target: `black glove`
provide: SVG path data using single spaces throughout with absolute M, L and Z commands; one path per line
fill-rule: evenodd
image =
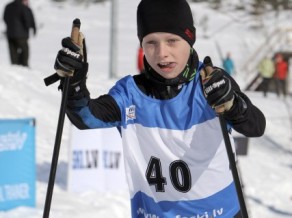
M 82 68 L 74 71 L 74 75 L 71 77 L 70 78 L 69 82 L 70 86 L 76 86 L 80 84 L 80 83 L 84 83 L 85 84 L 87 78 L 88 66 L 89 66 L 88 63 L 82 63 Z M 58 88 L 62 90 L 63 87 L 64 77 L 61 77 L 61 79 L 60 86 Z M 76 91 L 80 91 L 78 89 L 78 87 Z
M 78 41 L 80 44 L 75 44 L 70 37 L 67 37 L 62 40 L 62 45 L 63 47 L 58 53 L 55 61 L 54 68 L 56 71 L 56 73 L 44 79 L 46 86 L 50 85 L 56 82 L 61 79 L 61 83 L 58 89 L 62 89 L 63 77 L 71 77 L 69 81 L 71 85 L 76 85 L 80 82 L 86 80 L 87 71 L 88 71 L 87 55 L 84 35 L 80 31 Z
M 70 37 L 69 37 L 62 39 L 62 44 L 63 48 L 59 51 L 56 58 L 54 67 L 60 77 L 69 77 L 73 76 L 74 72 L 80 70 L 84 67 L 83 64 L 84 64 L 83 59 L 83 55 L 81 55 L 81 47 L 80 47 L 73 42 L 72 41 Z
M 88 69 L 87 56 L 84 36 L 82 34 L 83 42 L 81 47 L 80 47 L 73 42 L 70 37 L 64 38 L 62 42 L 63 49 L 60 50 L 57 55 L 54 68 L 56 69 L 58 75 L 61 79 L 59 89 L 62 89 L 64 80 L 62 77 L 70 77 L 69 83 L 71 88 L 69 88 L 69 95 L 75 93 L 81 92 L 86 89 L 86 82 Z M 81 48 L 82 50 L 83 55 L 81 55 Z
M 208 79 L 204 80 L 203 83 L 203 88 L 205 95 L 207 101 L 210 106 L 215 109 L 220 106 L 220 107 L 224 106 L 224 111 L 227 111 L 232 107 L 234 98 L 234 92 L 231 83 L 231 81 L 223 70 L 218 68 L 214 68 L 214 70 L 209 76 L 208 74 Z

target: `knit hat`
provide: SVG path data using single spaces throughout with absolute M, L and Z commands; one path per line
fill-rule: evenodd
M 172 33 L 178 35 L 187 41 L 190 45 L 192 47 L 195 42 L 196 38 L 196 30 L 193 24 L 193 19 L 191 10 L 189 5 L 186 0 L 143 0 L 138 4 L 137 15 L 137 23 L 138 37 L 141 44 L 144 37 L 150 33 L 159 32 L 163 32 Z

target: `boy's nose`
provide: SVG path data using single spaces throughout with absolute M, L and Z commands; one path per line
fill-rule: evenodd
M 159 43 L 159 45 L 157 47 L 157 53 L 160 58 L 162 58 L 167 57 L 168 53 L 168 49 L 166 44 L 164 43 Z

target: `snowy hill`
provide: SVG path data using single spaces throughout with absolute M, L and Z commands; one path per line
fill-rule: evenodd
M 0 39 L 0 87 L 1 97 L 0 118 L 11 118 L 35 117 L 37 121 L 36 149 L 37 169 L 37 203 L 36 208 L 18 208 L 5 212 L 0 212 L 0 218 L 38 218 L 42 216 L 58 118 L 61 93 L 57 91 L 57 84 L 48 87 L 44 85 L 43 79 L 53 73 L 53 64 L 62 38 L 69 35 L 72 21 L 77 17 L 82 21 L 81 31 L 86 35 L 88 50 L 88 59 L 90 64 L 88 84 L 92 96 L 97 96 L 106 92 L 114 84 L 116 79 L 109 79 L 110 5 L 108 1 L 97 4 L 81 5 L 61 3 L 56 3 L 46 0 L 30 0 L 39 27 L 37 36 L 30 39 L 31 56 L 29 69 L 16 66 L 10 66 L 6 41 L 3 35 Z M 244 185 L 247 205 L 251 217 L 280 218 L 292 217 L 292 133 L 291 112 L 292 102 L 291 97 L 285 101 L 271 93 L 266 99 L 261 93 L 247 92 L 251 99 L 264 113 L 267 119 L 267 128 L 264 137 L 249 139 L 248 156 L 239 156 L 239 168 Z M 265 23 L 265 29 L 251 29 L 252 21 L 246 14 L 241 15 L 237 12 L 227 11 L 215 11 L 206 7 L 204 3 L 192 3 L 191 7 L 193 11 L 197 29 L 197 40 L 194 48 L 198 51 L 200 59 L 207 55 L 212 56 L 214 64 L 221 66 L 220 54 L 217 49 L 219 45 L 223 54 L 230 50 L 238 69 L 237 79 L 244 87 L 246 77 L 244 69 L 248 59 L 255 66 L 258 59 L 249 59 L 265 43 L 266 37 L 276 29 Z M 121 192 L 117 194 L 89 192 L 78 194 L 66 191 L 68 157 L 69 121 L 66 119 L 59 159 L 59 163 L 51 210 L 51 218 L 92 218 L 96 217 L 125 218 L 130 217 L 128 192 Z M 117 77 L 137 73 L 136 66 L 137 49 L 139 44 L 136 34 L 136 15 L 137 0 L 119 1 L 118 46 L 116 50 L 118 57 Z M 280 14 L 281 27 L 289 27 L 291 18 L 291 12 Z M 201 22 L 204 16 L 208 16 L 208 29 L 203 33 L 203 26 Z M 277 51 L 282 45 L 282 41 L 274 41 L 278 46 L 270 48 L 269 52 Z M 5 4 L 9 1 L 3 0 L 0 3 L 0 10 L 3 11 Z M 6 29 L 2 20 L 0 26 L 1 33 Z M 272 23 L 276 25 L 271 14 L 267 14 Z

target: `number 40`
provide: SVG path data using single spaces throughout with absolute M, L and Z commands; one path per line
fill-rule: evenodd
M 191 174 L 188 166 L 184 161 L 180 160 L 176 160 L 171 163 L 169 167 L 169 171 L 170 179 L 174 188 L 180 192 L 188 192 L 191 188 Z M 146 178 L 150 186 L 151 185 L 155 185 L 156 191 L 157 192 L 163 192 L 165 191 L 164 186 L 167 185 L 167 181 L 165 177 L 163 177 L 161 163 L 160 159 L 157 158 L 152 156 L 150 159 L 146 172 Z

